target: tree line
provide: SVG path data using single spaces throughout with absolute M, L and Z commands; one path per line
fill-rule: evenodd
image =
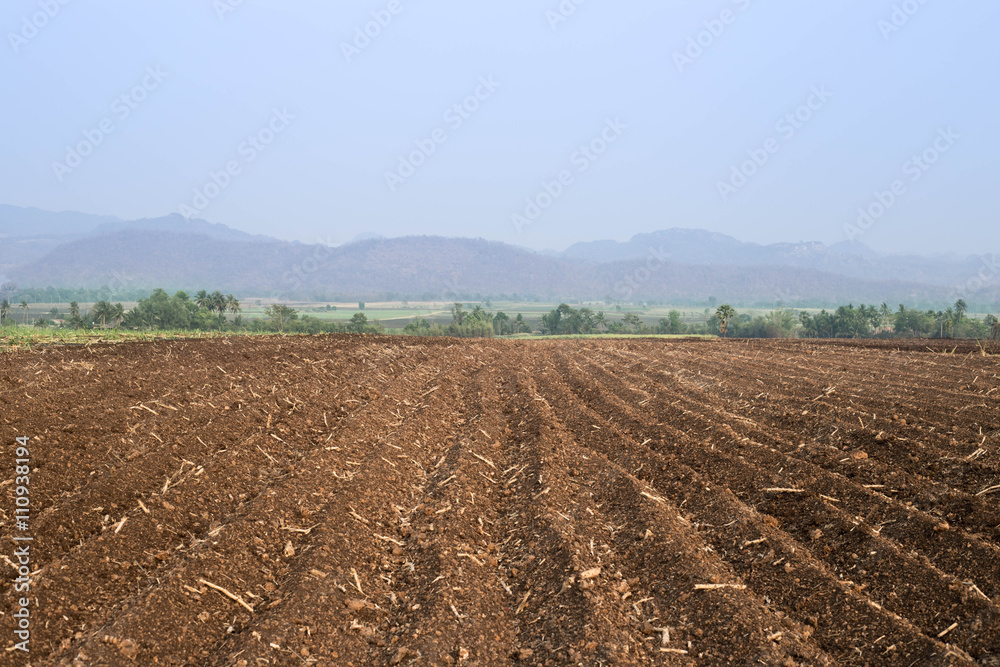
M 200 330 L 223 329 L 243 326 L 240 301 L 230 294 L 224 296 L 220 291 L 210 292 L 203 290 L 197 293 L 193 299 L 185 292 L 181 291 L 172 296 L 162 289 L 156 289 L 146 298 L 140 298 L 134 309 L 126 310 L 122 304 L 101 300 L 97 301 L 88 312 L 82 312 L 78 301 L 71 301 L 65 313 L 55 306 L 47 313 L 37 318 L 33 323 L 37 327 L 58 327 L 73 329 L 109 329 L 122 327 L 132 329 L 163 329 Z M 12 324 L 10 314 L 14 306 L 5 299 L 0 302 L 0 325 Z M 29 305 L 25 299 L 15 306 L 21 309 L 23 314 L 21 324 L 28 325 L 27 313 Z M 226 314 L 236 315 L 235 319 L 230 321 Z
M 685 322 L 677 309 L 650 325 L 639 313 L 626 313 L 618 320 L 586 307 L 575 308 L 563 302 L 532 323 L 520 313 L 513 316 L 478 305 L 453 304 L 450 308 L 451 321 L 443 325 L 418 316 L 398 333 L 420 336 L 488 337 L 532 333 L 543 335 L 614 334 L 710 335 L 747 338 L 842 338 L 909 337 L 1000 339 L 1000 320 L 992 314 L 980 319 L 969 317 L 967 303 L 959 298 L 952 306 L 939 311 L 908 308 L 901 303 L 894 311 L 885 302 L 880 305 L 841 306 L 831 312 L 824 309 L 817 313 L 780 308 L 763 315 L 740 314 L 729 304 L 721 304 L 713 313 L 707 308 L 704 322 Z M 171 296 L 164 289 L 156 289 L 130 310 L 105 300 L 96 301 L 89 312 L 83 313 L 77 301 L 71 301 L 66 314 L 55 308 L 33 322 L 38 327 L 58 326 L 75 329 L 103 329 L 123 327 L 136 330 L 238 330 L 254 332 L 327 333 L 386 333 L 385 327 L 377 320 L 371 320 L 361 311 L 347 321 L 331 321 L 305 315 L 281 303 L 268 306 L 262 318 L 243 319 L 240 300 L 229 294 L 201 290 L 192 297 L 182 290 Z M 0 325 L 28 324 L 29 302 L 12 303 L 6 298 L 0 301 Z
M 804 313 L 800 315 L 803 337 L 854 338 L 885 337 L 911 337 L 1000 339 L 1000 325 L 997 317 L 991 314 L 981 319 L 971 318 L 966 315 L 968 309 L 965 301 L 959 298 L 954 305 L 940 311 L 911 309 L 900 303 L 894 312 L 885 302 L 878 307 L 872 305 L 855 307 L 851 305 L 838 307 L 833 313 L 822 310 L 814 316 Z
M 528 333 L 532 330 L 521 313 L 512 318 L 502 311 L 493 313 L 476 304 L 469 311 L 460 303 L 454 303 L 450 308 L 452 320 L 448 325 L 432 324 L 425 318 L 416 318 L 404 328 L 403 333 L 408 335 L 427 336 L 447 336 L 471 338 L 487 338 L 497 335 L 510 335 L 520 333 Z
M 740 314 L 730 304 L 722 304 L 703 322 L 684 322 L 679 311 L 673 310 L 650 326 L 638 313 L 627 313 L 619 320 L 609 320 L 603 311 L 595 312 L 585 307 L 577 309 L 564 303 L 541 317 L 537 333 L 548 335 L 620 333 L 629 334 L 715 335 L 725 337 L 758 338 L 839 338 L 912 337 L 1000 339 L 1000 319 L 991 314 L 979 319 L 967 317 L 968 308 L 964 300 L 960 299 L 952 306 L 940 311 L 911 309 L 902 304 L 893 312 L 885 302 L 881 305 L 841 306 L 832 312 L 823 309 L 817 314 L 780 308 L 763 315 Z

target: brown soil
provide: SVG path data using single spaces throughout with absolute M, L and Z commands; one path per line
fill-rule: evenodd
M 220 339 L 49 349 L 0 355 L 0 439 L 9 453 L 16 436 L 32 437 L 32 653 L 0 651 L 0 664 L 185 665 L 1000 665 L 1000 494 L 989 490 L 1000 483 L 1000 357 L 943 344 L 633 340 L 524 342 L 338 337 Z M 12 645 L 13 586 L 4 583 L 0 622 L 5 647 Z M 11 546 L 14 485 L 4 484 L 0 532 Z

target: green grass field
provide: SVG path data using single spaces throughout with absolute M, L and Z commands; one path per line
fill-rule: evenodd
M 367 302 L 364 310 L 360 310 L 357 303 L 329 303 L 337 310 L 326 310 L 327 303 L 301 302 L 287 302 L 286 305 L 298 311 L 300 316 L 306 315 L 327 321 L 348 321 L 358 312 L 363 312 L 369 320 L 378 320 L 389 329 L 401 328 L 418 317 L 426 319 L 433 324 L 446 324 L 451 323 L 450 302 Z M 584 302 L 569 304 L 576 308 L 588 308 L 596 312 L 603 311 L 609 320 L 620 320 L 626 313 L 638 313 L 647 325 L 655 325 L 660 318 L 665 318 L 671 310 L 678 310 L 685 323 L 704 323 L 709 316 L 704 313 L 704 308 L 661 306 L 650 307 L 609 305 L 603 302 Z M 541 316 L 558 307 L 559 303 L 491 301 L 488 308 L 486 303 L 462 302 L 464 307 L 470 311 L 476 304 L 493 313 L 502 311 L 512 318 L 520 313 L 534 325 Z M 243 301 L 243 316 L 248 319 L 262 317 L 269 301 L 250 298 Z M 762 309 L 742 311 L 754 315 L 768 311 Z
M 48 346 L 71 345 L 89 345 L 103 343 L 148 342 L 159 340 L 167 340 L 201 338 L 213 338 L 225 336 L 255 336 L 278 335 L 290 336 L 306 334 L 291 334 L 236 332 L 204 332 L 184 330 L 140 331 L 113 330 L 97 331 L 82 331 L 51 329 L 39 329 L 21 326 L 13 327 L 0 327 L 0 352 Z M 715 336 L 700 336 L 653 334 L 648 335 L 632 334 L 593 334 L 545 336 L 537 334 L 518 334 L 510 336 L 501 336 L 497 338 L 520 340 L 589 339 L 596 338 L 659 338 L 668 339 L 701 338 L 711 339 Z M 388 335 L 400 335 L 402 330 L 387 330 Z
M 32 327 L 0 327 L 0 351 L 55 345 L 87 345 L 106 342 L 132 342 L 189 338 L 210 338 L 227 336 L 262 335 L 240 332 L 208 332 L 185 330 L 134 331 L 122 330 L 84 331 L 61 329 L 39 329 Z

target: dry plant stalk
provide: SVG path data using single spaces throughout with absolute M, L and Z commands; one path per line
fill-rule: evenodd
M 222 587 L 203 579 L 198 579 L 199 582 L 221 593 L 232 600 L 238 603 L 251 613 L 255 612 L 254 611 L 253 607 L 247 603 L 239 596 Z

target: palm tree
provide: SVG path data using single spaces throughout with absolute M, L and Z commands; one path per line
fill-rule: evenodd
M 624 326 L 629 329 L 630 332 L 635 333 L 640 332 L 642 325 L 642 318 L 636 313 L 628 313 L 623 316 L 622 321 Z
M 239 300 L 235 298 L 233 294 L 229 294 L 225 296 L 226 302 L 227 310 L 235 315 L 241 312 L 241 305 Z
M 961 323 L 967 310 L 967 305 L 964 299 L 959 298 L 954 305 L 955 322 Z
M 94 304 L 91 315 L 95 320 L 100 319 L 102 329 L 106 328 L 106 319 L 114 315 L 114 308 L 106 301 L 102 300 Z
M 0 324 L 10 315 L 11 305 L 7 299 L 3 299 L 0 303 Z
M 28 323 L 27 322 L 27 313 L 29 305 L 26 300 L 22 300 L 19 306 L 23 312 L 24 324 Z
M 226 297 L 219 291 L 217 290 L 209 296 L 210 303 L 209 308 L 210 311 L 218 313 L 220 330 L 224 319 L 224 313 L 227 307 Z
M 74 329 L 78 329 L 82 327 L 82 322 L 80 314 L 80 307 L 77 301 L 72 301 L 69 306 L 70 321 Z
M 123 305 L 120 303 L 116 303 L 111 309 L 111 314 L 115 320 L 115 328 L 119 327 L 125 315 L 125 311 Z
M 728 328 L 728 321 L 736 316 L 736 311 L 728 304 L 724 304 L 719 306 L 716 312 L 716 316 L 719 321 L 719 331 L 725 339 Z
M 206 290 L 201 290 L 196 293 L 195 303 L 200 307 L 205 308 L 211 310 L 211 302 L 208 294 Z

